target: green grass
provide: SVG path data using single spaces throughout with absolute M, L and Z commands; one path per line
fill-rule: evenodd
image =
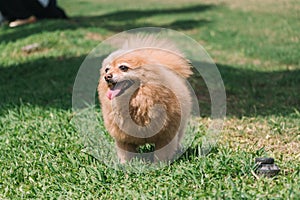
M 71 17 L 69 21 L 59 20 L 48 20 L 25 26 L 11 29 L 4 25 L 0 27 L 0 199 L 20 199 L 24 198 L 45 199 L 189 199 L 205 198 L 211 199 L 298 199 L 300 195 L 300 73 L 299 0 L 287 1 L 267 1 L 259 4 L 236 1 L 205 1 L 207 4 L 200 4 L 196 1 L 159 1 L 155 0 L 143 2 L 121 1 L 99 1 L 93 0 L 75 1 L 58 1 Z M 104 39 L 121 31 L 144 26 L 158 26 L 175 29 L 187 34 L 203 45 L 219 67 L 226 88 L 227 98 L 227 119 L 218 144 L 207 157 L 200 156 L 198 149 L 201 141 L 197 139 L 184 155 L 171 165 L 160 170 L 148 172 L 127 173 L 110 168 L 91 156 L 82 152 L 84 147 L 80 133 L 71 122 L 73 117 L 71 101 L 73 83 L 79 68 L 86 55 Z M 255 167 L 254 158 L 260 156 L 273 156 L 282 171 L 277 177 L 256 179 L 253 173 Z M 196 82 L 200 77 L 194 77 L 195 86 L 202 89 L 197 93 L 201 108 L 204 126 L 209 124 L 209 95 L 203 82 Z M 34 43 L 39 43 L 41 48 L 29 54 L 22 52 L 21 47 Z

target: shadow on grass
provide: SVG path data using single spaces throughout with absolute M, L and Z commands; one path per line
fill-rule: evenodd
M 71 100 L 74 81 L 78 70 L 85 56 L 80 57 L 60 58 L 43 58 L 30 62 L 7 68 L 0 67 L 0 72 L 1 76 L 0 83 L 0 114 L 6 111 L 10 106 L 17 105 L 24 103 L 45 107 L 52 107 L 64 109 L 71 109 Z M 253 71 L 245 69 L 239 69 L 229 66 L 218 64 L 225 85 L 227 96 L 227 115 L 240 117 L 247 116 L 287 115 L 295 112 L 295 109 L 300 110 L 300 92 L 299 88 L 300 82 L 300 70 L 288 71 L 264 72 Z M 204 82 L 201 81 L 201 77 L 193 77 L 190 81 L 195 90 L 199 101 L 202 115 L 210 116 L 210 98 Z
M 142 27 L 161 27 L 174 29 L 179 30 L 184 30 L 193 29 L 194 27 L 198 27 L 211 22 L 206 19 L 192 19 L 176 20 L 170 23 L 164 24 L 149 23 L 140 19 L 145 19 L 152 16 L 177 14 L 188 13 L 192 12 L 197 13 L 210 9 L 214 7 L 213 5 L 196 5 L 194 6 L 179 8 L 162 9 L 142 10 L 130 10 L 118 11 L 98 16 L 83 16 L 71 18 L 70 20 L 41 20 L 36 23 L 24 26 L 9 30 L 2 34 L 0 43 L 3 42 L 15 41 L 15 40 L 26 37 L 33 34 L 44 32 L 50 32 L 58 30 L 73 30 L 84 27 L 83 28 L 93 27 L 102 28 L 111 31 L 118 32 L 130 29 Z M 9 29 L 7 27 L 2 29 Z
M 295 109 L 300 111 L 300 92 L 299 88 L 300 82 L 300 70 L 289 70 L 270 72 L 265 72 L 255 71 L 248 69 L 239 69 L 235 67 L 219 64 L 217 64 L 219 70 L 221 74 L 226 90 L 227 112 L 227 116 L 234 116 L 238 117 L 247 116 L 249 117 L 275 115 L 281 115 L 285 116 L 295 112 Z M 201 116 L 210 116 L 210 98 L 209 93 L 203 80 L 199 75 L 196 75 L 191 78 L 190 82 L 195 90 L 200 106 Z
M 0 83 L 0 114 L 7 109 L 12 106 L 29 103 L 35 105 L 45 107 L 55 107 L 65 109 L 71 108 L 71 100 L 73 85 L 77 72 L 84 58 L 83 55 L 82 57 L 60 58 L 44 58 L 7 68 L 0 67 L 0 72 L 1 76 Z
M 247 69 L 239 69 L 223 65 L 218 65 L 225 84 L 227 96 L 227 115 L 233 115 L 241 117 L 244 116 L 255 116 L 260 115 L 264 116 L 271 115 L 287 115 L 291 113 L 295 113 L 295 109 L 300 110 L 300 92 L 299 88 L 300 82 L 300 70 L 289 70 L 270 72 L 260 72 Z

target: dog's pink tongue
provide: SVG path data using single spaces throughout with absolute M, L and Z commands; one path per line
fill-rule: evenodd
M 107 92 L 107 96 L 109 100 L 111 100 L 120 93 L 121 90 L 120 89 L 116 89 L 112 90 L 111 89 Z

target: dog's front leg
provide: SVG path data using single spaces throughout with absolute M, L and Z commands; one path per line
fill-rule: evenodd
M 155 145 L 155 151 L 154 158 L 154 162 L 169 162 L 173 161 L 174 158 L 178 148 L 178 140 L 176 135 L 171 141 L 167 141 L 161 140 L 163 141 L 158 141 Z
M 134 144 L 125 143 L 123 142 L 118 142 L 117 140 L 116 145 L 118 157 L 119 158 L 121 163 L 126 163 L 124 162 L 129 161 L 136 155 L 137 151 L 137 148 L 138 146 Z

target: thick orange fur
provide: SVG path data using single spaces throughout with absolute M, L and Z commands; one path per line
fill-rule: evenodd
M 151 143 L 155 144 L 155 160 L 166 161 L 173 158 L 179 146 L 189 114 L 191 110 L 191 99 L 190 94 L 185 82 L 185 78 L 189 77 L 192 73 L 188 62 L 179 51 L 172 47 L 166 50 L 160 49 L 166 42 L 157 41 L 151 38 L 137 38 L 142 48 L 138 49 L 130 48 L 130 44 L 126 43 L 125 47 L 109 55 L 102 63 L 101 74 L 98 87 L 98 92 L 105 126 L 110 134 L 116 141 L 117 150 L 120 161 L 123 163 L 131 159 L 137 151 L 137 146 Z M 130 80 L 135 83 L 135 87 L 131 87 L 118 97 L 110 99 L 106 96 L 111 86 L 106 82 L 104 77 L 108 74 L 111 74 L 115 82 L 120 82 L 124 80 Z M 154 135 L 142 135 L 145 137 L 135 137 L 127 133 L 119 126 L 131 126 L 132 120 L 138 127 L 146 127 L 152 122 L 158 122 L 157 126 L 161 126 L 158 132 Z M 121 99 L 127 94 L 131 94 L 128 104 Z M 129 68 L 126 72 L 119 69 L 119 65 L 125 65 Z M 161 109 L 154 109 L 155 105 L 161 106 Z M 125 109 L 129 109 L 129 114 L 126 115 Z M 154 46 L 158 42 L 161 46 Z M 164 116 L 163 120 L 160 116 Z

